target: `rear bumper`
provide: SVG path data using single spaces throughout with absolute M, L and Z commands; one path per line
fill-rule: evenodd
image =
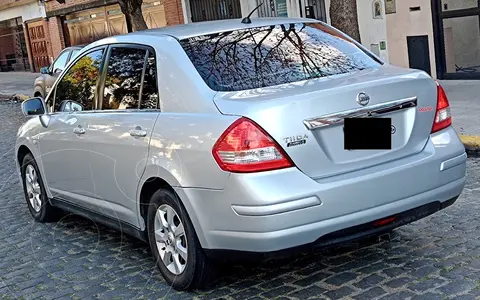
M 197 231 L 202 246 L 210 253 L 228 250 L 263 253 L 293 248 L 304 245 L 323 245 L 321 241 L 330 239 L 335 232 L 343 233 L 348 229 L 393 215 L 397 215 L 424 206 L 432 214 L 460 195 L 465 184 L 466 153 L 453 128 L 449 128 L 433 135 L 422 152 L 402 159 L 350 173 L 315 181 L 295 168 L 252 174 L 231 174 L 225 190 L 214 190 L 191 188 L 176 188 L 177 192 L 183 201 L 188 201 L 189 214 L 195 214 L 195 218 L 191 218 Z M 397 227 L 425 216 L 413 213 L 419 218 L 406 218 L 391 225 Z M 349 239 L 353 237 L 345 233 L 345 237 L 335 237 L 330 243 Z M 370 234 L 367 229 L 361 236 Z M 390 230 L 387 226 L 382 230 Z
M 312 243 L 287 249 L 269 252 L 259 252 L 213 249 L 205 249 L 206 255 L 212 259 L 217 260 L 253 260 L 258 261 L 279 258 L 308 251 L 312 251 L 318 249 L 324 249 L 345 243 L 352 242 L 386 233 L 396 228 L 410 223 L 435 213 L 455 203 L 458 197 L 456 197 L 444 202 L 434 202 L 394 215 L 389 216 L 386 218 L 394 218 L 394 222 L 381 226 L 375 226 L 375 221 L 336 231 L 323 236 Z

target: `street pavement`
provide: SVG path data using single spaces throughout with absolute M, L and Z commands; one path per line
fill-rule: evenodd
M 20 112 L 20 105 L 5 101 L 0 106 L 0 297 L 4 299 L 72 299 L 94 298 L 103 299 L 299 299 L 457 299 L 480 299 L 480 224 L 479 219 L 480 159 L 469 158 L 466 188 L 457 202 L 452 206 L 432 216 L 395 230 L 390 241 L 375 242 L 371 241 L 264 263 L 234 264 L 224 264 L 220 272 L 218 281 L 206 290 L 189 293 L 176 292 L 165 283 L 156 268 L 147 245 L 88 219 L 66 214 L 60 222 L 45 224 L 33 222 L 25 201 L 15 168 L 14 159 L 14 146 L 16 131 L 24 119 Z

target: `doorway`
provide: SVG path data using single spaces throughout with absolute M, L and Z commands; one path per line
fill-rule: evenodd
M 432 0 L 432 7 L 434 34 L 437 77 L 440 79 L 480 79 L 480 9 L 478 0 L 450 1 L 452 0 Z
M 428 35 L 421 36 L 407 36 L 407 43 L 409 63 L 409 67 L 413 69 L 417 69 L 422 70 L 426 72 L 431 76 L 431 69 L 429 49 L 428 39 Z

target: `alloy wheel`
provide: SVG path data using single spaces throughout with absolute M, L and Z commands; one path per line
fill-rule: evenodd
M 36 171 L 34 167 L 30 164 L 26 166 L 25 177 L 25 182 L 28 198 L 31 205 L 35 212 L 39 212 L 42 206 L 41 193 L 41 189 L 40 185 L 38 181 L 38 176 Z
M 180 275 L 185 270 L 187 262 L 188 256 L 187 240 L 186 238 L 184 226 L 176 211 L 170 205 L 162 204 L 157 210 L 155 217 L 154 225 L 155 241 L 162 261 L 166 268 L 174 275 Z

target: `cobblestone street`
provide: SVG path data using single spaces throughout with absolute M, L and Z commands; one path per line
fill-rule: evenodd
M 390 241 L 370 242 L 360 245 L 351 245 L 288 259 L 258 264 L 227 265 L 220 271 L 219 280 L 207 290 L 190 293 L 178 293 L 166 285 L 156 267 L 149 251 L 148 245 L 84 218 L 67 214 L 59 223 L 40 224 L 34 222 L 27 208 L 15 168 L 14 159 L 14 146 L 17 129 L 24 120 L 18 104 L 0 103 L 0 299 L 71 299 L 90 298 L 109 299 L 156 298 L 177 299 L 307 299 L 311 297 L 319 299 L 480 299 L 480 224 L 478 220 L 480 183 L 480 159 L 468 158 L 467 185 L 462 195 L 454 205 L 430 217 L 395 230 Z

